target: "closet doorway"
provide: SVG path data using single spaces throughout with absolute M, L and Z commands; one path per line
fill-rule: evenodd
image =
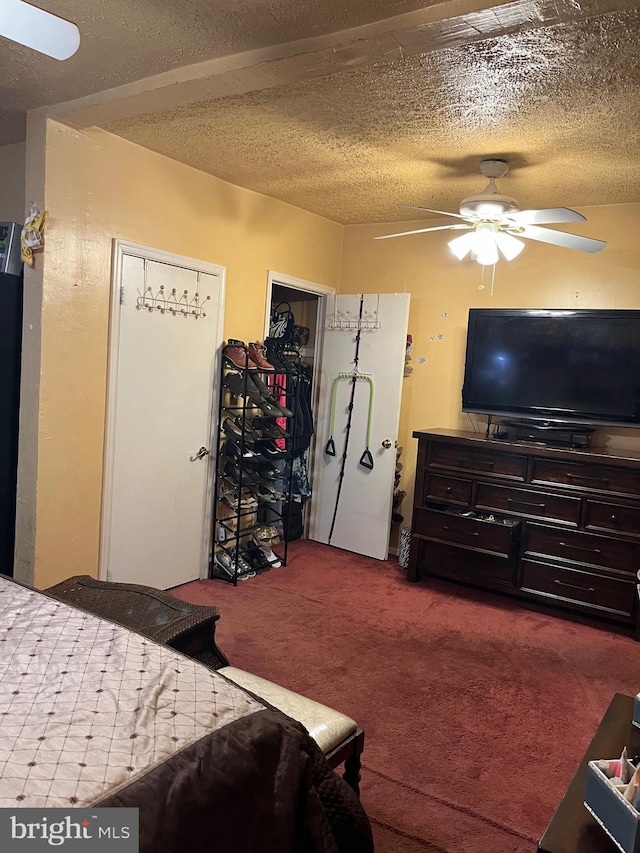
M 409 294 L 336 294 L 333 290 L 275 273 L 269 273 L 268 314 L 282 303 L 288 303 L 297 324 L 309 328 L 309 342 L 300 348 L 302 359 L 312 366 L 312 407 L 314 418 L 314 436 L 306 458 L 312 494 L 304 504 L 304 535 L 310 539 L 383 560 L 388 556 L 399 418 L 409 307 Z M 352 372 L 356 366 L 359 377 L 355 384 L 350 429 L 347 425 L 352 383 L 345 375 Z M 333 439 L 335 456 L 326 452 L 328 440 Z M 359 350 L 359 363 L 355 366 L 356 346 Z M 343 465 L 347 435 L 349 443 Z
M 327 286 L 283 274 L 270 271 L 268 275 L 267 300 L 267 315 L 265 321 L 265 337 L 269 336 L 269 329 L 273 310 L 279 306 L 285 305 L 290 307 L 297 325 L 309 331 L 308 338 L 299 348 L 303 370 L 311 378 L 310 403 L 315 428 L 317 406 L 325 309 L 325 299 L 336 293 L 335 289 Z M 311 439 L 310 447 L 304 455 L 303 464 L 306 468 L 312 492 L 310 500 L 302 500 L 302 522 L 305 538 L 309 538 L 309 510 L 313 496 L 313 466 L 315 438 L 315 434 Z

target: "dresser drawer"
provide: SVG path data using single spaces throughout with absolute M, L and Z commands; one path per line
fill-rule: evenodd
M 628 573 L 634 576 L 640 565 L 640 541 L 638 543 L 601 535 L 563 530 L 529 523 L 526 553 L 609 568 Z
M 471 482 L 437 475 L 427 475 L 425 486 L 425 501 L 440 501 L 468 506 L 469 505 L 471 490 Z
M 637 472 L 629 469 L 598 465 L 591 463 L 575 463 L 556 460 L 534 459 L 533 464 L 532 482 L 536 484 L 552 484 L 594 492 L 606 492 L 637 496 L 640 496 L 640 477 Z
M 430 448 L 430 453 L 428 461 L 429 466 L 434 466 L 476 474 L 494 474 L 524 481 L 527 461 L 525 456 L 440 443 L 433 443 Z
M 582 498 L 548 493 L 536 492 L 529 490 L 486 483 L 478 483 L 474 505 L 477 509 L 500 512 L 506 514 L 565 522 L 577 526 L 579 522 L 581 503 Z
M 586 500 L 586 508 L 585 527 L 589 529 L 622 532 L 640 537 L 640 507 L 618 506 L 596 501 Z
M 422 540 L 417 540 L 419 568 L 428 574 L 462 582 L 514 587 L 515 583 L 516 561 L 506 557 L 469 550 L 463 547 Z
M 630 617 L 634 613 L 635 591 L 634 581 L 603 575 L 590 573 L 581 569 L 561 567 L 523 559 L 521 585 L 522 591 L 579 605 L 576 609 L 583 609 L 587 611 L 608 611 L 608 615 Z
M 500 521 L 491 522 L 430 509 L 416 509 L 414 515 L 413 533 L 432 539 L 499 554 L 510 555 L 518 523 L 504 524 Z

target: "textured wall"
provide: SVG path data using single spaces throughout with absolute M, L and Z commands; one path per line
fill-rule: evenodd
M 17 143 L 0 147 L 0 221 L 14 221 L 22 224 L 24 220 L 25 202 L 25 169 L 26 147 L 25 143 Z
M 35 583 L 43 588 L 75 573 L 96 573 L 98 560 L 112 238 L 119 238 L 219 264 L 227 267 L 225 335 L 253 340 L 263 334 L 268 269 L 337 287 L 342 231 L 341 226 L 277 201 L 235 187 L 98 130 L 80 133 L 54 122 L 48 122 L 46 204 L 49 214 L 43 288 L 40 406 Z
M 580 209 L 588 221 L 588 233 L 608 241 L 607 248 L 594 256 L 529 241 L 519 257 L 510 263 L 499 261 L 491 296 L 491 268 L 484 268 L 473 261 L 457 262 L 446 245 L 452 234 L 435 233 L 375 242 L 373 236 L 399 229 L 382 225 L 346 226 L 341 277 L 343 292 L 378 289 L 384 292 L 407 291 L 411 293 L 409 332 L 413 335 L 412 375 L 404 380 L 399 443 L 404 447 L 402 485 L 409 492 L 401 508 L 409 522 L 417 442 L 410 437 L 413 430 L 439 427 L 461 429 L 484 428 L 487 420 L 477 415 L 469 416 L 461 412 L 461 392 L 468 311 L 470 307 L 575 308 L 640 308 L 638 277 L 640 270 L 640 246 L 636 237 L 640 228 L 640 204 L 599 206 Z M 640 448 L 640 430 L 598 430 L 597 443 Z

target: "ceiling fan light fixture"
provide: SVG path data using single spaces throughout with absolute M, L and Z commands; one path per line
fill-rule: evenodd
M 517 257 L 524 248 L 524 242 L 511 235 L 499 231 L 495 236 L 495 240 L 498 248 L 506 260 L 510 261 Z
M 468 233 L 449 241 L 448 246 L 458 260 L 462 261 L 472 250 L 474 242 L 475 232 Z

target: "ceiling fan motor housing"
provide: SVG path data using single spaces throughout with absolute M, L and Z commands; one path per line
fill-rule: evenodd
M 492 184 L 494 191 L 490 192 L 488 187 L 484 193 L 469 197 L 463 200 L 460 205 L 459 211 L 461 216 L 476 219 L 488 219 L 499 218 L 515 212 L 520 209 L 516 200 L 511 197 L 499 194 L 495 190 L 495 185 Z

